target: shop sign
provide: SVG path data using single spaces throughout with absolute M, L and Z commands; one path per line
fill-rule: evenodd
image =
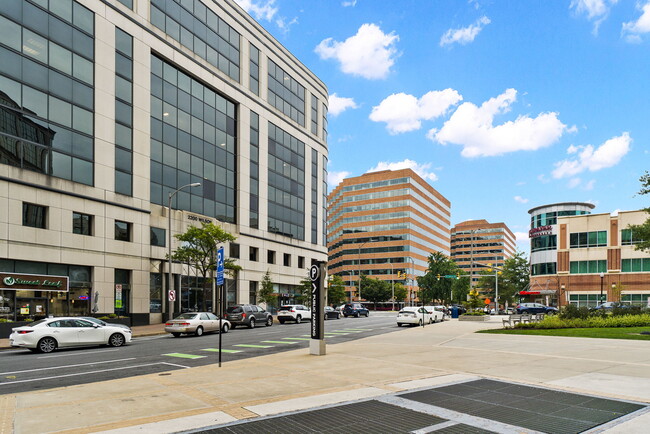
M 529 230 L 529 238 L 534 238 L 547 235 L 552 235 L 553 231 L 553 227 L 550 225 L 546 225 L 548 226 L 542 226 L 532 229 Z
M 69 292 L 69 278 L 66 276 L 61 276 L 39 275 L 12 273 L 0 273 L 0 289 L 13 290 L 49 291 L 60 291 Z

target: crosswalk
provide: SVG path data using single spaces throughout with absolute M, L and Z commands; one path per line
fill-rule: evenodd
M 304 341 L 311 341 L 310 335 L 303 335 L 300 337 L 284 337 L 279 340 L 265 340 L 261 341 L 257 344 L 234 344 L 230 346 L 233 348 L 223 348 L 220 350 L 217 348 L 208 348 L 196 350 L 202 352 L 220 352 L 224 354 L 230 354 L 241 353 L 247 350 L 267 349 L 279 346 L 285 346 L 294 345 Z M 352 328 L 324 332 L 325 338 L 332 338 L 357 333 L 372 331 L 374 329 L 366 328 Z M 195 359 L 201 359 L 207 357 L 207 355 L 179 353 L 168 353 L 161 355 L 170 357 L 186 359 L 190 360 Z

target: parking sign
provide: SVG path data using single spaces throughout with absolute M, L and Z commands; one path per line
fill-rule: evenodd
M 217 280 L 216 284 L 219 285 L 223 285 L 224 283 L 224 249 L 223 247 L 219 247 L 217 251 Z

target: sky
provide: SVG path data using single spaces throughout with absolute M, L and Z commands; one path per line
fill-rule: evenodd
M 329 98 L 328 131 L 328 187 L 330 191 L 343 179 L 378 170 L 411 168 L 451 202 L 451 225 L 474 218 L 506 223 L 517 236 L 519 249 L 528 252 L 529 209 L 556 202 L 588 202 L 596 205 L 591 213 L 613 213 L 650 207 L 649 198 L 635 194 L 641 189 L 639 178 L 650 166 L 650 0 L 400 0 L 391 2 L 375 0 L 235 0 L 328 86 Z

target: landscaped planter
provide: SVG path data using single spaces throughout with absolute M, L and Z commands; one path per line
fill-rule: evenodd
M 9 338 L 12 329 L 15 328 L 23 326 L 28 324 L 31 322 L 21 321 L 17 321 L 13 322 L 4 322 L 0 323 L 0 339 L 4 339 Z
M 489 315 L 462 315 L 458 317 L 460 321 L 477 321 L 481 322 L 488 321 L 489 319 Z

